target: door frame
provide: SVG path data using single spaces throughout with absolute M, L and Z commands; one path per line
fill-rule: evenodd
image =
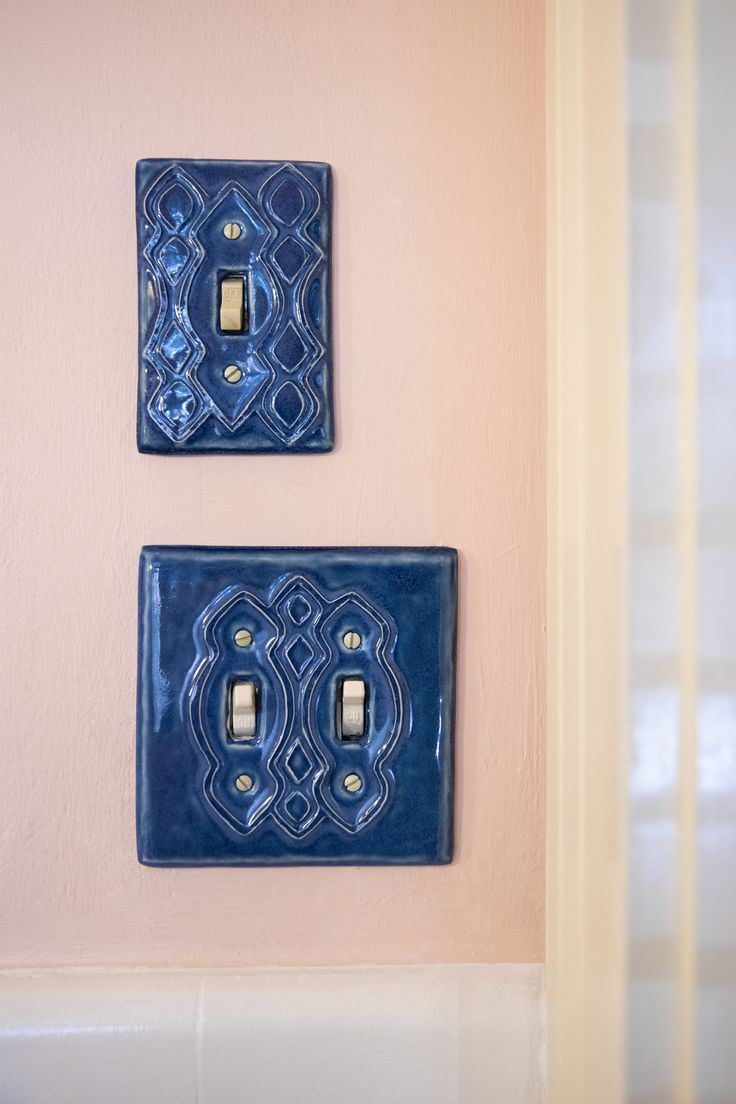
M 627 653 L 627 431 L 627 309 L 626 0 L 547 0 L 548 463 L 548 607 L 549 629 L 548 698 L 547 958 L 549 1104 L 620 1104 L 625 1098 Z

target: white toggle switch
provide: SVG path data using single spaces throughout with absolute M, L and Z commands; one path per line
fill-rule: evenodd
M 342 683 L 341 704 L 341 735 L 343 739 L 352 739 L 362 737 L 365 732 L 365 681 L 358 679 L 347 679 Z
M 233 683 L 231 690 L 231 721 L 230 728 L 233 740 L 237 741 L 253 739 L 256 733 L 256 701 L 255 684 L 249 681 Z
M 229 332 L 243 332 L 245 317 L 245 282 L 242 276 L 224 277 L 221 282 L 220 323 L 220 329 Z

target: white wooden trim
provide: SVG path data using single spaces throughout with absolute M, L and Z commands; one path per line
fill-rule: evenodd
M 548 289 L 549 437 L 548 460 L 549 558 L 549 731 L 547 957 L 549 1036 L 549 1097 L 551 1104 L 620 1104 L 625 1099 L 627 648 L 627 279 L 625 2 L 619 0 L 547 0 L 548 89 Z

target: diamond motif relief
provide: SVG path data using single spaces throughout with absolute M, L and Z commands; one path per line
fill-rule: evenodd
M 158 258 L 171 284 L 176 285 L 190 257 L 190 252 L 186 245 L 178 238 L 172 238 L 159 251 Z
M 193 211 L 193 206 L 191 198 L 180 184 L 176 183 L 164 194 L 160 201 L 161 214 L 164 221 L 172 230 L 177 231 L 187 222 Z
M 182 372 L 192 352 L 192 348 L 185 335 L 177 323 L 172 321 L 163 338 L 161 345 L 161 353 L 175 372 Z
M 303 596 L 299 595 L 289 601 L 287 608 L 290 618 L 295 625 L 301 625 L 306 621 L 312 611 L 310 604 Z
M 292 323 L 290 322 L 274 346 L 274 354 L 284 367 L 289 371 L 295 370 L 306 357 L 308 350 Z
M 284 809 L 296 827 L 305 819 L 309 812 L 309 804 L 303 795 L 297 792 L 288 798 L 284 803 Z
M 299 218 L 304 210 L 305 202 L 301 192 L 292 180 L 286 179 L 276 189 L 271 199 L 271 209 L 278 220 L 285 225 L 293 225 Z
M 181 382 L 176 382 L 164 391 L 159 400 L 159 409 L 172 426 L 179 428 L 185 426 L 192 416 L 196 406 L 196 398 L 188 386 Z
M 306 251 L 294 237 L 287 237 L 274 253 L 274 261 L 280 272 L 289 283 L 293 282 L 306 261 L 307 255 Z
M 304 637 L 299 635 L 296 640 L 285 648 L 285 655 L 289 663 L 297 676 L 300 676 L 314 657 L 314 652 Z
M 299 741 L 294 747 L 287 757 L 284 764 L 286 769 L 292 778 L 297 784 L 301 784 L 311 772 L 313 768 L 313 764 L 311 759 L 306 753 L 301 743 Z
M 287 428 L 291 428 L 296 424 L 304 408 L 304 400 L 299 390 L 291 381 L 287 381 L 279 389 L 273 398 L 274 412 Z

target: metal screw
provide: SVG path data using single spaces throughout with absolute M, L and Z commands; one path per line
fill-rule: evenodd
M 240 237 L 242 230 L 241 226 L 234 222 L 230 222 L 225 225 L 223 232 L 226 239 L 234 240 Z
M 250 646 L 252 642 L 252 635 L 250 631 L 246 629 L 240 629 L 235 633 L 234 637 L 236 645 L 242 648 L 245 648 Z
M 362 779 L 358 774 L 352 773 L 346 776 L 343 783 L 346 790 L 352 793 L 359 791 L 362 787 Z
M 242 774 L 236 778 L 235 784 L 237 789 L 242 792 L 247 792 L 251 790 L 253 786 L 253 780 L 251 776 L 247 774 Z
M 347 631 L 343 637 L 343 645 L 350 650 L 354 650 L 358 648 L 362 642 L 359 634 L 354 631 Z
M 243 372 L 237 365 L 231 364 L 224 369 L 224 377 L 226 381 L 232 384 L 238 383 L 243 378 Z

